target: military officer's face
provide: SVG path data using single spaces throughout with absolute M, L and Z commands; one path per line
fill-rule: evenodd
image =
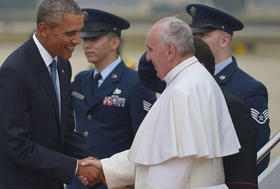
M 84 41 L 84 51 L 87 58 L 88 62 L 96 64 L 101 63 L 107 60 L 112 54 L 116 54 L 116 50 L 119 45 L 119 40 L 117 37 L 113 38 L 110 37 L 109 34 L 104 34 L 106 35 L 98 36 L 99 37 L 85 38 Z
M 198 33 L 194 34 L 194 36 L 199 38 L 206 42 L 210 48 L 215 58 L 216 64 L 219 63 L 218 57 L 221 52 L 221 48 L 223 48 L 223 37 L 225 32 L 224 32 L 220 30 L 213 30 L 213 31 L 201 33 Z
M 58 24 L 53 25 L 55 26 L 48 25 L 46 30 L 45 33 L 46 48 L 52 57 L 59 56 L 65 59 L 69 59 L 71 57 L 75 47 L 77 45 L 80 43 L 80 32 L 82 28 L 83 24 L 83 16 L 81 15 L 69 14 L 66 14 L 62 15 L 61 19 Z

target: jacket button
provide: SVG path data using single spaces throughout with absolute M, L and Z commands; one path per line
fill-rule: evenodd
M 87 120 L 92 120 L 92 115 L 90 114 L 87 115 Z
M 83 135 L 85 136 L 83 137 L 88 137 L 89 133 L 88 131 L 84 131 Z
M 224 75 L 220 75 L 219 78 L 221 80 L 223 80 L 227 77 Z

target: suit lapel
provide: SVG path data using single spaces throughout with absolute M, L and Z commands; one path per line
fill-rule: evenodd
M 87 99 L 88 107 L 88 111 L 99 102 L 103 100 L 105 96 L 106 96 L 111 93 L 116 88 L 115 84 L 119 82 L 123 71 L 125 67 L 124 63 L 122 61 L 106 78 L 100 87 L 98 87 L 90 97 L 90 98 Z M 88 86 L 87 86 L 88 88 L 90 87 Z M 92 80 L 91 81 L 92 83 Z
M 47 68 L 41 56 L 37 47 L 32 38 L 30 38 L 29 41 L 28 41 L 32 56 L 30 56 L 30 63 L 33 65 L 34 71 L 35 76 L 37 77 L 39 81 L 42 85 L 45 90 L 46 93 L 49 97 L 54 109 L 58 123 L 59 123 L 59 117 L 58 104 L 56 96 L 55 90 L 52 83 L 51 77 Z
M 236 61 L 234 57 L 232 57 L 233 61 L 217 74 L 213 77 L 215 77 L 215 79 L 219 85 L 225 85 L 229 80 L 231 76 L 238 67 L 237 68 L 237 64 Z

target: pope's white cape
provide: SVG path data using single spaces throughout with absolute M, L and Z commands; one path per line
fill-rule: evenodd
M 145 165 L 152 165 L 161 163 L 174 157 L 185 157 L 189 156 L 210 158 L 221 157 L 237 153 L 239 151 L 240 145 L 223 95 L 219 87 L 216 82 L 206 69 L 201 65 L 195 57 L 191 57 L 178 65 L 169 72 L 164 79 L 167 83 L 167 87 L 149 111 L 139 128 L 128 155 L 128 159 L 132 162 Z

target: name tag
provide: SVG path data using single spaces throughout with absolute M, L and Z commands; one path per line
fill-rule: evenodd
M 78 98 L 78 99 L 82 100 L 86 97 L 85 96 L 75 91 L 72 91 L 71 95 L 74 97 Z

